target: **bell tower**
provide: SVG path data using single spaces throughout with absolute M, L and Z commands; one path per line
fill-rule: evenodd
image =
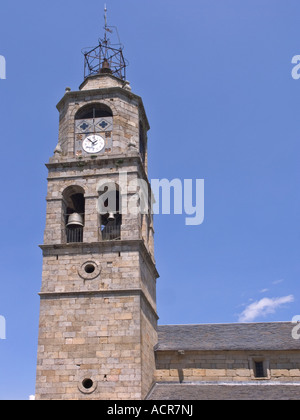
M 36 392 L 36 400 L 77 400 L 144 399 L 151 387 L 154 379 L 155 362 L 153 349 L 157 342 L 156 282 L 158 275 L 155 265 L 153 243 L 153 221 L 151 211 L 147 213 L 126 211 L 125 202 L 138 200 L 138 179 L 150 188 L 147 176 L 147 135 L 149 125 L 141 98 L 132 92 L 129 84 L 126 80 L 126 66 L 122 46 L 112 44 L 108 38 L 115 30 L 108 26 L 105 18 L 105 36 L 94 49 L 84 53 L 85 74 L 83 82 L 78 91 L 72 91 L 68 88 L 57 106 L 59 113 L 59 139 L 54 154 L 47 165 L 48 177 L 47 210 L 43 250 L 43 272 L 40 296 L 40 316 Z

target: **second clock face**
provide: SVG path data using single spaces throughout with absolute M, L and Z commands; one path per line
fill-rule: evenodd
M 82 145 L 83 149 L 86 153 L 90 153 L 92 154 L 101 152 L 105 146 L 105 141 L 101 136 L 97 135 L 90 135 L 84 139 Z

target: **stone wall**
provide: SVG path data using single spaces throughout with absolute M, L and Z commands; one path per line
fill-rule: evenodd
M 100 399 L 104 400 L 115 399 L 141 399 L 141 366 L 140 321 L 140 296 L 96 295 L 87 295 L 83 294 L 68 297 L 60 296 L 42 297 L 41 306 L 36 395 L 36 399 Z M 85 390 L 82 383 L 85 379 L 90 379 L 94 382 L 92 388 Z
M 183 355 L 178 352 L 161 351 L 156 353 L 156 370 L 155 377 L 157 382 L 179 382 L 218 381 L 248 381 L 255 380 L 289 381 L 293 382 L 300 381 L 300 356 L 299 351 L 217 351 L 185 351 Z M 264 361 L 266 372 L 266 378 L 259 379 L 254 376 L 254 361 Z

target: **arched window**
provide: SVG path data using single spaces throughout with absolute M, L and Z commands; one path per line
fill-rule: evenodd
M 100 224 L 101 238 L 103 241 L 114 240 L 121 240 L 121 227 L 122 223 L 121 206 L 121 196 L 118 185 L 114 183 L 105 183 L 99 190 L 99 194 L 98 209 L 100 216 Z
M 63 209 L 64 221 L 63 219 L 64 226 L 65 238 L 67 243 L 83 242 L 83 233 L 85 218 L 85 204 L 84 191 L 82 187 L 78 186 L 69 186 L 63 193 Z
M 97 104 L 90 104 L 83 107 L 76 113 L 75 120 L 93 119 L 98 118 L 112 117 L 113 115 L 112 111 L 111 110 L 107 105 L 99 103 L 100 104 L 95 103 Z

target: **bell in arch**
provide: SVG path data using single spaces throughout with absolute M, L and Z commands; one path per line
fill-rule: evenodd
M 114 213 L 111 212 L 111 214 L 110 212 L 107 220 L 110 221 L 114 221 L 115 220 L 115 216 Z
M 70 215 L 68 220 L 67 227 L 84 227 L 83 218 L 84 217 L 80 214 L 78 213 L 74 213 Z

